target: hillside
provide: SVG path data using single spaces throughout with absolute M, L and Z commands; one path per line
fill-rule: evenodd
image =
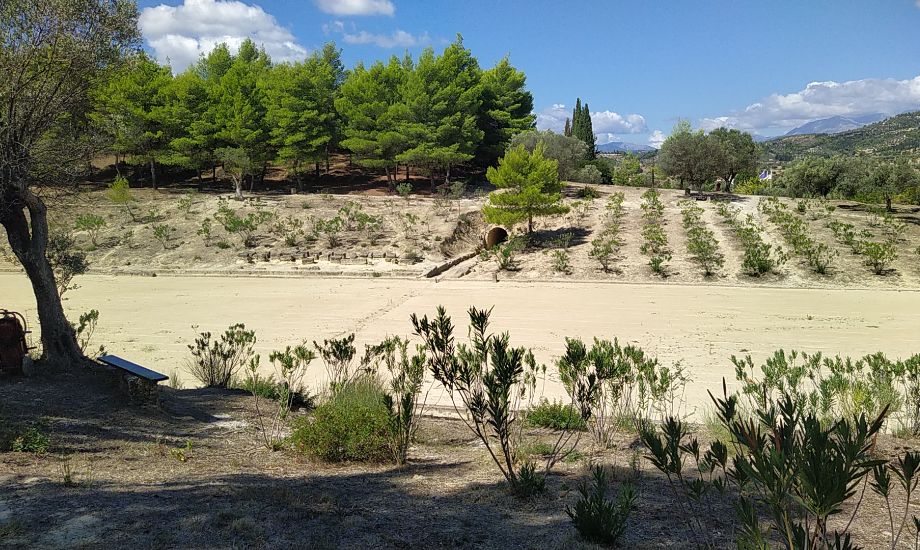
M 769 155 L 777 160 L 783 161 L 794 160 L 808 155 L 825 156 L 858 154 L 885 157 L 903 155 L 920 156 L 920 110 L 895 116 L 876 123 L 852 130 L 835 134 L 814 134 L 785 136 L 764 142 L 762 146 Z

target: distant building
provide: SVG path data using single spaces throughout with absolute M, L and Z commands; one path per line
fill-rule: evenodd
M 759 175 L 759 180 L 772 180 L 773 178 L 773 174 L 772 170 L 768 169 L 763 169 Z

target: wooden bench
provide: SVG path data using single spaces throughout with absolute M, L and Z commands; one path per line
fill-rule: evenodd
M 122 386 L 132 398 L 142 401 L 153 401 L 158 402 L 158 383 L 169 379 L 169 377 L 117 356 L 113 355 L 102 355 L 96 360 L 104 365 L 122 370 L 126 374 L 121 378 Z

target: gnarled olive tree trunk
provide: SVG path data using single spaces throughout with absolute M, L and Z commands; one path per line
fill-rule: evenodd
M 66 367 L 79 365 L 85 358 L 77 343 L 74 330 L 64 314 L 52 267 L 47 258 L 48 233 L 47 208 L 42 199 L 23 186 L 12 185 L 8 187 L 0 209 L 0 222 L 6 231 L 11 249 L 21 263 L 33 287 L 40 322 L 43 359 L 56 366 Z

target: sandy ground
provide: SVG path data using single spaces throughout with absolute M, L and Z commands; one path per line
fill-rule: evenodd
M 532 347 L 539 361 L 551 364 L 562 351 L 566 336 L 613 338 L 640 345 L 666 365 L 680 360 L 693 380 L 686 390 L 689 413 L 708 406 L 707 390 L 720 388 L 722 376 L 732 382 L 735 374 L 729 356 L 749 354 L 758 362 L 779 348 L 857 356 L 882 350 L 891 357 L 905 357 L 920 351 L 920 292 L 907 290 L 744 288 L 734 286 L 557 282 L 540 283 L 393 279 L 206 277 L 84 276 L 79 279 L 80 288 L 69 293 L 64 305 L 73 318 L 94 307 L 101 313 L 93 344 L 172 376 L 177 373 L 187 387 L 196 384 L 183 369 L 196 330 L 221 331 L 232 323 L 243 322 L 258 333 L 258 351 L 264 354 L 291 344 L 355 332 L 359 346 L 379 341 L 387 335 L 410 335 L 410 313 L 430 314 L 442 303 L 454 318 L 458 337 L 465 337 L 465 312 L 469 306 L 493 308 L 493 330 L 510 332 L 514 344 Z M 33 326 L 38 324 L 28 281 L 23 274 L 0 273 L 0 306 L 25 312 Z M 319 359 L 311 367 L 311 386 L 322 387 L 325 372 Z M 555 381 L 555 369 L 551 369 L 545 396 L 560 396 L 562 389 Z M 431 403 L 448 404 L 436 388 L 428 398 Z

